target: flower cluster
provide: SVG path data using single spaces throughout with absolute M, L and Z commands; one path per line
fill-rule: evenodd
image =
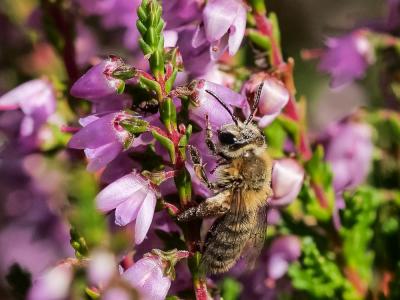
M 399 1 L 388 1 L 390 12 L 386 19 L 363 24 L 342 36 L 327 39 L 323 49 L 303 51 L 303 58 L 319 57 L 317 70 L 331 75 L 331 85 L 334 89 L 364 78 L 369 68 L 378 65 L 384 76 L 381 85 L 386 109 L 379 109 L 375 84 L 373 91 L 374 103 L 365 109 L 357 108 L 322 128 L 316 128 L 307 112 L 315 110 L 314 99 L 297 98 L 298 93 L 308 93 L 304 83 L 315 91 L 329 87 L 309 79 L 309 73 L 298 81 L 294 60 L 282 50 L 281 35 L 277 14 L 266 9 L 265 0 L 95 0 L 42 0 L 38 6 L 26 8 L 30 13 L 26 21 L 35 33 L 23 32 L 35 44 L 31 55 L 21 57 L 22 73 L 0 70 L 0 74 L 15 74 L 15 88 L 3 93 L 3 79 L 0 83 L 0 199 L 0 215 L 4 221 L 0 226 L 0 272 L 7 280 L 7 293 L 29 300 L 98 299 L 268 299 L 293 298 L 360 300 L 369 297 L 394 299 L 398 290 L 398 254 L 390 250 L 400 232 L 397 218 L 400 141 L 398 63 Z M 211 276 L 211 263 L 227 272 L 218 276 Z M 0 25 L 4 18 L 0 6 Z M 226 266 L 223 259 L 233 257 Z

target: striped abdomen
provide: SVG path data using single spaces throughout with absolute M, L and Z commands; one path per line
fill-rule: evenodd
M 204 251 L 201 262 L 202 268 L 209 274 L 216 274 L 225 272 L 231 268 L 238 260 L 251 234 L 255 227 L 255 222 L 256 218 L 253 216 L 254 212 L 246 212 L 246 211 L 236 214 L 229 212 L 215 222 L 207 237 Z

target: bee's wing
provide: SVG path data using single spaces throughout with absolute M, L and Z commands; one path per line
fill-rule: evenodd
M 257 213 L 254 231 L 251 233 L 248 241 L 245 248 L 244 258 L 247 262 L 247 266 L 249 270 L 253 269 L 264 245 L 267 228 L 267 215 L 268 205 L 264 205 Z

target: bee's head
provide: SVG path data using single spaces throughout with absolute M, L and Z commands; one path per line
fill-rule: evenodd
M 245 122 L 240 122 L 223 101 L 216 96 L 212 91 L 205 90 L 211 95 L 226 109 L 231 116 L 234 123 L 224 125 L 218 132 L 218 138 L 220 146 L 220 154 L 228 158 L 233 158 L 242 156 L 248 151 L 253 151 L 257 149 L 263 149 L 265 146 L 265 139 L 259 128 L 251 123 L 257 109 L 263 85 L 261 83 L 257 90 L 255 99 L 251 114 L 249 116 Z
M 237 125 L 234 123 L 224 125 L 218 132 L 219 149 L 221 153 L 224 157 L 230 158 L 234 158 L 239 157 L 243 155 L 247 152 L 256 150 L 265 147 L 265 140 L 263 135 L 256 125 L 251 124 L 247 124 L 240 122 L 239 121 Z

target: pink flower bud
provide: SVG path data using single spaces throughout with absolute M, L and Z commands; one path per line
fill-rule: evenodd
M 69 289 L 72 281 L 73 274 L 73 270 L 72 265 L 75 260 L 67 260 L 50 270 L 46 272 L 35 281 L 32 286 L 28 294 L 27 300 L 46 300 L 63 299 L 67 299 L 69 293 Z
M 272 188 L 274 194 L 270 202 L 272 206 L 278 206 L 290 204 L 297 196 L 301 188 L 303 182 L 304 174 L 304 170 L 295 160 L 291 159 L 282 159 L 275 162 L 273 167 L 272 176 Z
M 290 97 L 290 93 L 281 81 L 265 73 L 261 72 L 253 75 L 245 84 L 243 87 L 242 94 L 246 95 L 247 98 L 254 100 L 255 94 L 260 84 L 263 83 L 263 86 L 260 97 L 257 114 L 255 120 L 258 120 L 259 127 L 263 128 L 269 125 L 281 112 L 288 102 Z M 249 108 L 245 107 L 245 110 L 248 115 Z
M 115 94 L 117 94 L 118 90 L 125 84 L 123 80 L 112 77 L 112 73 L 119 67 L 123 65 L 122 59 L 115 57 L 111 57 L 94 66 L 90 69 L 81 77 L 74 83 L 71 89 L 71 95 L 79 98 L 83 98 L 91 100 Z
M 100 288 L 107 284 L 110 280 L 117 272 L 117 264 L 115 258 L 113 254 L 104 250 L 96 250 L 91 254 L 88 267 L 88 276 L 90 283 L 94 284 Z
M 278 279 L 282 277 L 287 271 L 290 262 L 294 261 L 300 257 L 301 253 L 301 243 L 298 237 L 291 235 L 280 237 L 273 241 L 269 250 L 269 256 L 267 264 L 267 269 L 269 277 L 273 279 Z
M 164 275 L 164 270 L 162 262 L 160 258 L 154 256 L 148 257 L 146 256 L 138 261 L 132 266 L 125 271 L 121 276 L 130 283 L 134 288 L 138 290 L 141 295 L 140 299 L 147 300 L 164 300 L 166 296 L 171 285 L 171 279 L 167 276 Z

